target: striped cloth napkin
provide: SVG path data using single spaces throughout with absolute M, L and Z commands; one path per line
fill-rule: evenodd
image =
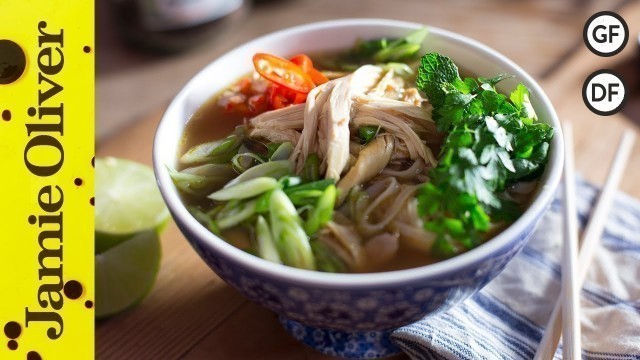
M 481 291 L 460 305 L 446 312 L 426 318 L 419 322 L 396 330 L 392 335 L 393 342 L 413 359 L 532 359 L 543 334 L 544 328 L 560 292 L 561 271 L 560 267 L 562 223 L 561 202 L 556 198 L 526 247 L 513 260 L 502 273 Z M 583 359 L 640 359 L 640 202 L 619 192 L 616 198 L 607 222 L 600 248 L 591 264 L 587 279 L 581 293 L 581 315 Z M 577 180 L 577 204 L 582 225 L 586 222 L 598 189 L 583 180 Z M 561 344 L 554 355 L 557 360 L 562 358 Z

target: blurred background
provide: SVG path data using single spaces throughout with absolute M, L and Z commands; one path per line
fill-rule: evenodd
M 538 79 L 552 72 L 573 49 L 582 47 L 582 28 L 587 18 L 596 11 L 617 9 L 625 0 L 438 0 L 434 1 L 414 0 L 202 0 L 190 2 L 205 4 L 193 14 L 185 14 L 170 8 L 161 16 L 139 4 L 152 3 L 139 0 L 105 0 L 97 3 L 97 138 L 100 143 L 133 122 L 146 116 L 157 116 L 188 79 L 208 63 L 225 52 L 249 40 L 272 31 L 309 22 L 350 17 L 373 17 L 406 20 L 444 28 L 474 38 L 505 54 Z M 207 23 L 182 30 L 172 30 L 198 17 Z M 180 1 L 156 1 L 176 6 Z M 632 34 L 629 44 L 635 46 L 636 37 Z

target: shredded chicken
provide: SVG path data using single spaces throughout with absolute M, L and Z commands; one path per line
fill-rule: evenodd
M 293 144 L 297 143 L 301 136 L 299 132 L 295 130 L 291 129 L 282 129 L 278 131 L 274 131 L 273 129 L 265 128 L 256 128 L 251 131 L 251 136 L 260 138 L 264 138 L 272 142 L 278 143 L 289 142 Z
M 411 159 L 421 158 L 428 164 L 435 168 L 437 161 L 431 150 L 422 141 L 420 137 L 411 127 L 411 123 L 408 117 L 398 116 L 391 111 L 382 111 L 365 103 L 359 107 L 355 117 L 352 120 L 355 127 L 371 125 L 380 127 L 390 133 L 395 137 L 401 139 L 406 145 Z
M 326 168 L 325 177 L 339 180 L 342 172 L 347 166 L 349 155 L 349 140 L 350 136 L 349 125 L 352 114 L 352 106 L 354 102 L 354 98 L 362 95 L 378 82 L 382 70 L 378 66 L 365 65 L 356 70 L 353 74 L 336 80 L 337 84 L 331 93 L 327 106 L 327 118 L 319 124 L 318 136 L 325 145 L 325 151 L 321 151 L 322 158 L 321 171 Z M 307 124 L 305 119 L 305 129 Z
M 290 129 L 302 129 L 303 125 L 305 106 L 304 104 L 296 104 L 280 109 L 265 112 L 249 120 L 249 125 L 251 125 L 253 129 L 269 129 L 275 132 L 279 130 Z M 253 138 L 258 136 L 252 134 Z
M 264 113 L 250 120 L 249 137 L 262 137 L 275 142 L 290 141 L 296 145 L 290 158 L 295 164 L 295 170 L 299 172 L 310 154 L 316 153 L 322 161 L 319 168 L 325 178 L 331 178 L 339 181 L 343 174 L 359 163 L 353 156 L 359 156 L 359 150 L 351 141 L 351 132 L 356 131 L 359 127 L 368 125 L 379 126 L 384 133 L 389 133 L 397 140 L 392 158 L 407 157 L 414 161 L 421 159 L 426 166 L 435 167 L 436 159 L 431 150 L 423 139 L 430 139 L 429 143 L 438 144 L 441 139 L 431 118 L 429 109 L 421 106 L 423 101 L 417 91 L 404 91 L 404 80 L 394 75 L 393 69 L 386 72 L 379 66 L 365 65 L 349 75 L 332 80 L 315 88 L 308 94 L 306 103 Z M 395 95 L 389 95 L 392 89 Z

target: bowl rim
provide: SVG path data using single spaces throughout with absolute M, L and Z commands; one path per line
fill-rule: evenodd
M 560 180 L 564 154 L 561 128 L 555 109 L 541 87 L 526 71 L 499 52 L 471 38 L 440 28 L 407 21 L 373 18 L 347 18 L 305 24 L 291 27 L 269 33 L 235 47 L 212 61 L 198 72 L 181 90 L 174 98 L 163 115 L 155 134 L 153 146 L 153 166 L 160 191 L 175 220 L 188 228 L 197 239 L 208 247 L 214 248 L 218 256 L 227 257 L 234 263 L 259 274 L 286 282 L 324 287 L 353 288 L 361 288 L 374 286 L 383 287 L 393 286 L 441 276 L 445 274 L 464 269 L 477 262 L 488 258 L 493 253 L 509 245 L 512 240 L 525 231 L 526 227 L 535 222 L 538 215 L 542 213 L 551 201 Z M 528 208 L 514 223 L 482 245 L 457 256 L 431 264 L 407 269 L 373 273 L 327 273 L 319 271 L 300 269 L 270 262 L 243 251 L 228 243 L 211 232 L 198 222 L 187 210 L 170 178 L 166 165 L 160 162 L 162 151 L 161 143 L 173 108 L 185 100 L 187 94 L 197 79 L 221 58 L 235 51 L 264 41 L 270 38 L 285 36 L 289 33 L 299 33 L 320 31 L 334 27 L 348 27 L 350 26 L 404 27 L 409 30 L 427 26 L 430 33 L 435 33 L 474 51 L 490 56 L 514 69 L 518 78 L 531 85 L 529 89 L 539 97 L 541 106 L 546 108 L 550 115 L 548 121 L 555 131 L 546 171 L 548 175 L 546 183 L 541 185 L 541 190 Z

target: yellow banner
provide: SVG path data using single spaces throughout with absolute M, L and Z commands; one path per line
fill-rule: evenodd
M 93 212 L 94 100 L 94 2 L 85 0 L 3 0 L 0 4 L 0 215 L 2 249 L 0 253 L 0 278 L 1 284 L 0 325 L 3 329 L 0 339 L 0 359 L 89 359 L 94 357 L 94 273 Z

